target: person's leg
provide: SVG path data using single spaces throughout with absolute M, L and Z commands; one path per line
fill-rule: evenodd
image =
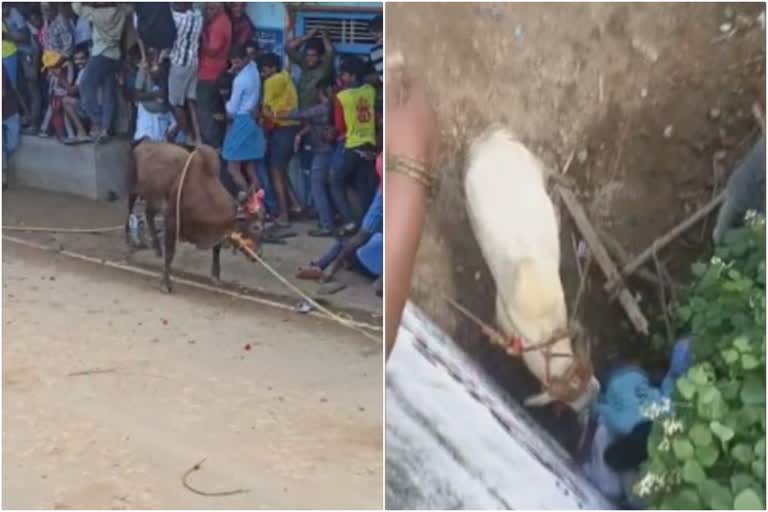
M 285 168 L 288 158 L 289 151 L 286 146 L 293 144 L 293 139 L 289 141 L 290 135 L 284 127 L 275 129 L 272 136 L 271 147 L 271 177 L 273 186 L 275 190 L 278 204 L 278 208 L 277 221 L 284 224 L 289 223 L 288 209 L 288 197 L 285 172 Z
M 259 181 L 265 191 L 265 203 L 268 213 L 273 216 L 277 216 L 279 212 L 279 206 L 269 175 L 269 166 L 268 159 L 266 158 L 257 162 L 257 166 L 256 170 Z
M 332 155 L 332 151 L 323 151 L 314 154 L 311 166 L 311 185 L 310 185 L 313 202 L 319 218 L 320 228 L 321 231 L 330 231 L 334 228 L 333 211 L 328 192 L 328 170 Z
M 87 135 L 85 128 L 77 113 L 75 108 L 78 100 L 76 98 L 66 97 L 63 100 L 63 108 L 70 121 L 75 127 L 78 139 L 84 139 Z
M 97 136 L 101 128 L 101 111 L 99 103 L 99 85 L 103 79 L 102 75 L 107 72 L 104 66 L 104 58 L 100 56 L 93 56 L 89 60 L 82 72 L 83 76 L 79 87 L 82 106 L 90 120 L 92 134 Z
M 341 253 L 345 246 L 345 242 L 342 240 L 336 240 L 329 250 L 326 253 L 312 264 L 322 270 L 325 270 Z
M 188 112 L 191 128 L 192 126 L 191 136 L 193 139 L 195 145 L 198 145 L 202 143 L 202 138 L 200 125 L 197 112 L 198 112 L 197 101 L 192 100 L 188 98 L 186 111 Z
M 4 57 L 2 61 L 11 82 L 14 87 L 17 87 L 18 81 L 18 52 L 8 57 Z
M 354 223 L 355 216 L 347 196 L 347 183 L 357 165 L 357 156 L 354 151 L 345 149 L 342 160 L 339 166 L 330 170 L 330 187 L 333 200 L 335 206 L 341 216 L 345 226 Z
M 216 135 L 217 133 L 216 121 L 213 117 L 214 113 L 214 102 L 215 82 L 202 81 L 198 81 L 197 91 L 197 111 L 198 115 L 201 139 L 203 143 L 216 147 L 217 143 Z
M 187 133 L 187 136 L 192 138 L 195 145 L 199 145 L 202 141 L 199 123 L 197 113 L 197 73 L 198 69 L 197 66 L 190 66 L 189 79 L 188 83 L 186 85 L 186 101 L 188 114 L 192 131 Z
M 2 121 L 2 140 L 3 160 L 2 179 L 4 188 L 7 183 L 7 170 L 12 156 L 19 144 L 20 138 L 21 121 L 19 114 L 16 114 Z
M 247 176 L 250 181 L 251 187 L 257 190 L 262 188 L 258 175 L 257 170 L 259 162 L 258 160 L 252 160 L 245 163 L 245 172 Z
M 240 192 L 246 192 L 248 189 L 248 185 L 242 173 L 242 162 L 236 161 L 228 161 L 227 164 L 227 169 L 232 179 L 237 186 Z
M 357 167 L 354 174 L 355 188 L 357 194 L 361 209 L 356 217 L 359 221 L 364 215 L 372 201 L 376 191 L 376 181 L 375 160 L 370 160 L 363 157 L 359 158 Z
M 167 139 L 170 142 L 175 142 L 178 132 L 182 131 L 185 135 L 189 137 L 190 133 L 186 109 L 185 107 L 186 103 L 187 84 L 189 80 L 187 67 L 178 66 L 171 64 L 168 76 L 168 101 L 171 106 L 175 124 L 168 132 Z
M 101 79 L 100 85 L 102 89 L 101 124 L 101 138 L 108 136 L 113 124 L 117 105 L 116 88 L 116 82 L 115 78 L 116 74 L 119 70 L 120 62 L 114 59 L 106 59 L 106 69 Z

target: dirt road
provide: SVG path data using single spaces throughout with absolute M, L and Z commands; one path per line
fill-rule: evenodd
M 163 295 L 150 280 L 6 243 L 3 248 L 3 508 L 380 508 L 382 504 L 382 360 L 371 354 L 371 343 L 353 332 L 294 313 L 255 307 L 177 287 L 176 295 Z M 224 497 L 202 497 L 182 487 L 181 474 L 203 458 L 207 461 L 187 479 L 190 485 L 207 493 L 248 488 L 248 492 Z

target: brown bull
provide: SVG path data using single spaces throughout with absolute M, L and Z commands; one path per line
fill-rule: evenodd
M 154 220 L 157 213 L 162 211 L 164 215 L 163 233 L 164 251 L 163 287 L 167 292 L 171 292 L 170 268 L 175 252 L 177 228 L 179 222 L 178 239 L 195 245 L 200 249 L 212 249 L 213 257 L 211 273 L 214 280 L 218 281 L 220 277 L 220 253 L 223 242 L 236 231 L 247 240 L 251 240 L 258 250 L 265 215 L 261 192 L 251 195 L 250 207 L 240 216 L 235 201 L 219 180 L 220 161 L 216 150 L 209 146 L 199 146 L 191 150 L 174 144 L 144 141 L 133 148 L 133 164 L 129 172 L 129 189 L 128 212 L 129 216 L 138 197 L 143 197 L 146 203 L 146 213 L 147 223 L 156 254 L 160 257 L 162 253 Z M 177 197 L 185 165 L 187 169 L 184 178 L 177 218 Z M 126 222 L 126 239 L 129 244 L 128 227 Z

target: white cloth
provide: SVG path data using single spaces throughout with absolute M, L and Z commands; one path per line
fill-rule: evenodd
M 141 103 L 138 103 L 137 108 L 136 130 L 134 136 L 134 140 L 139 140 L 146 137 L 154 141 L 164 141 L 167 132 L 173 120 L 170 112 L 158 113 L 152 113 L 146 110 Z

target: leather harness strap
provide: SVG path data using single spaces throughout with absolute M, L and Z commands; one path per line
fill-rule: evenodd
M 544 388 L 556 399 L 566 403 L 576 400 L 585 390 L 592 376 L 592 366 L 590 361 L 580 361 L 571 353 L 552 353 L 552 346 L 562 339 L 575 336 L 575 329 L 559 329 L 544 341 L 538 343 L 526 344 L 522 338 L 513 336 L 506 336 L 494 328 L 485 323 L 475 315 L 450 297 L 445 297 L 448 303 L 480 327 L 490 341 L 504 349 L 509 355 L 520 356 L 527 352 L 542 351 L 545 359 L 545 378 L 543 384 Z M 558 357 L 566 357 L 571 359 L 571 363 L 562 376 L 551 376 L 551 360 Z

